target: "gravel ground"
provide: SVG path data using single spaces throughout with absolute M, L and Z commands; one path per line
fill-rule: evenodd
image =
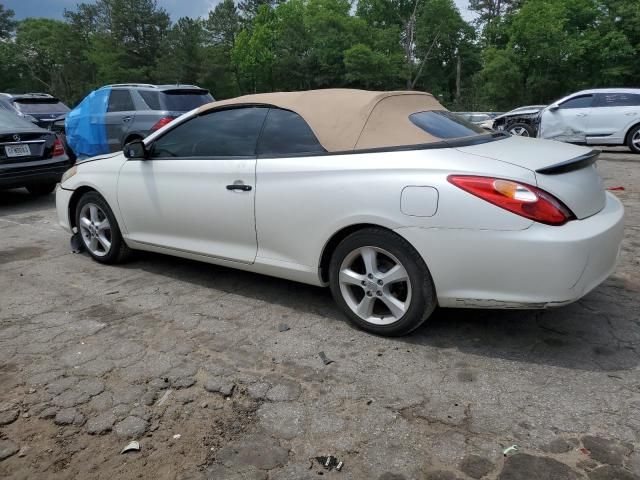
M 379 338 L 354 329 L 336 309 L 327 290 L 155 254 L 141 254 L 124 266 L 106 267 L 69 252 L 67 235 L 56 226 L 53 196 L 35 199 L 22 190 L 0 192 L 0 478 L 12 479 L 294 479 L 327 478 L 396 480 L 515 479 L 640 479 L 640 193 L 640 158 L 618 150 L 604 153 L 598 166 L 607 186 L 625 186 L 617 193 L 627 207 L 626 233 L 620 265 L 615 275 L 579 302 L 560 309 L 544 311 L 442 310 L 413 335 L 398 339 Z M 330 454 L 345 463 L 341 471 L 325 471 L 314 458 Z M 139 440 L 140 452 L 119 453 L 130 440 Z M 502 450 L 517 443 L 519 451 L 505 458 Z M 325 366 L 319 355 L 321 351 L 333 362 Z

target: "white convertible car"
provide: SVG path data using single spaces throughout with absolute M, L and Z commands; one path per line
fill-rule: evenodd
M 252 95 L 209 104 L 182 116 L 144 140 L 128 144 L 123 152 L 83 160 L 65 174 L 56 196 L 59 221 L 64 228 L 80 237 L 90 256 L 102 263 L 123 261 L 134 248 L 199 260 L 330 288 L 337 303 L 353 322 L 371 332 L 386 335 L 407 334 L 425 321 L 436 307 L 507 308 L 540 308 L 563 305 L 579 299 L 613 273 L 623 233 L 623 206 L 605 190 L 594 165 L 599 152 L 568 144 L 485 132 L 446 111 L 430 94 L 415 92 L 373 92 L 341 89 Z

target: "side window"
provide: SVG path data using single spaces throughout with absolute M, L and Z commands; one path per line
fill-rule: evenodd
M 595 107 L 617 107 L 636 106 L 640 106 L 640 94 L 622 93 L 601 93 L 603 94 L 596 94 Z
M 580 96 L 572 98 L 562 103 L 559 107 L 561 109 L 568 109 L 587 108 L 591 107 L 592 102 L 593 98 L 593 95 L 583 95 L 585 96 Z
M 139 90 L 138 93 L 140 94 L 144 101 L 151 110 L 163 110 L 160 102 L 160 94 L 155 91 L 151 91 Z
M 311 129 L 302 117 L 295 113 L 290 111 L 274 108 L 270 108 L 259 142 L 258 151 L 258 155 L 287 155 L 311 153 L 324 153 L 326 151 L 319 142 Z
M 128 90 L 112 90 L 109 97 L 108 112 L 112 112 L 131 111 L 135 109 L 131 96 Z
M 269 108 L 255 107 L 247 107 L 216 111 L 195 117 L 171 130 L 154 142 L 152 148 L 151 158 L 191 157 L 219 157 L 252 156 L 256 155 L 256 146 L 258 137 Z

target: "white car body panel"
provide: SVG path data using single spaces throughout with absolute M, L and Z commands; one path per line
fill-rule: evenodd
M 541 115 L 540 126 L 540 138 L 556 140 L 564 142 L 581 143 L 586 143 L 586 135 L 588 116 L 592 108 L 587 108 L 563 109 L 554 110 L 545 109 Z
M 556 175 L 540 175 L 535 170 L 590 153 L 586 148 L 519 137 L 512 137 L 464 147 L 405 149 L 376 152 L 228 160 L 127 160 L 122 153 L 77 164 L 77 174 L 66 180 L 55 196 L 61 226 L 71 231 L 74 221 L 69 214 L 75 191 L 88 188 L 97 190 L 110 205 L 129 247 L 219 264 L 316 285 L 326 285 L 320 266 L 325 246 L 336 233 L 355 225 L 376 225 L 396 232 L 412 244 L 430 268 L 440 306 L 535 308 L 566 303 L 576 299 L 601 282 L 614 269 L 622 234 L 623 209 L 619 201 L 604 192 L 594 167 Z M 560 227 L 543 225 L 490 204 L 451 184 L 446 178 L 452 174 L 491 176 L 539 186 L 561 199 L 579 218 Z M 228 191 L 225 186 L 240 180 L 254 188 L 248 192 Z M 165 130 L 189 119 L 192 111 L 144 141 L 148 144 Z
M 624 107 L 607 107 L 591 108 L 586 137 L 587 143 L 596 145 L 601 144 L 624 144 L 626 135 L 632 126 L 640 122 L 640 106 L 628 106 Z
M 602 106 L 595 103 L 587 108 L 562 109 L 562 104 L 576 97 L 587 95 L 595 95 L 618 94 L 625 94 L 640 95 L 640 89 L 593 89 L 577 92 L 559 100 L 543 110 L 541 114 L 538 132 L 538 137 L 566 142 L 581 143 L 592 145 L 625 145 L 627 134 L 632 127 L 640 123 L 640 105 L 628 106 Z M 561 108 L 554 109 L 557 105 Z
M 161 246 L 249 263 L 255 260 L 257 248 L 254 213 L 254 190 L 247 192 L 228 191 L 225 186 L 241 181 L 251 186 L 255 185 L 255 159 L 228 160 L 204 159 L 161 159 L 150 161 L 130 160 L 123 163 L 118 175 L 117 196 L 120 211 L 127 233 L 127 238 L 138 243 Z

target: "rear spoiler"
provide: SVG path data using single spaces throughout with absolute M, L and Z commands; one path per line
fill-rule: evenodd
M 536 173 L 551 175 L 566 173 L 586 167 L 595 163 L 600 155 L 601 151 L 597 150 L 593 150 L 585 154 L 560 163 L 536 170 Z

